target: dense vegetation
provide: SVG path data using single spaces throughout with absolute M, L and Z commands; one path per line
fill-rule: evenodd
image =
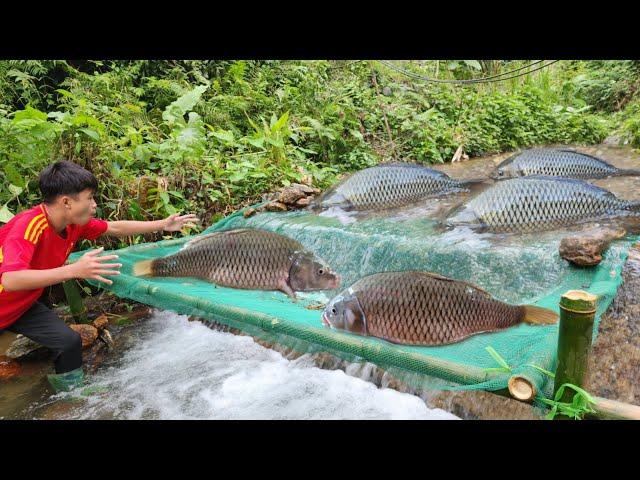
M 339 174 L 392 158 L 428 163 L 448 162 L 460 145 L 470 157 L 528 146 L 554 143 L 595 144 L 612 133 L 640 148 L 640 61 L 559 62 L 545 69 L 502 82 L 467 85 L 434 84 L 412 79 L 375 62 L 285 61 L 124 61 L 102 62 L 37 61 L 0 61 L 0 222 L 38 200 L 37 173 L 54 159 L 65 158 L 86 166 L 97 175 L 102 187 L 98 196 L 100 217 L 111 219 L 152 219 L 178 211 L 196 212 L 208 223 L 240 206 L 260 200 L 261 195 L 287 183 L 308 180 L 324 188 Z M 512 70 L 529 62 L 426 61 L 402 65 L 411 71 L 443 79 L 467 79 Z

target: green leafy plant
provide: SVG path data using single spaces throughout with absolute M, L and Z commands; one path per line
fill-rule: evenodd
M 573 384 L 565 383 L 557 390 L 554 399 L 540 398 L 541 401 L 550 407 L 550 411 L 545 418 L 548 419 L 553 419 L 558 415 L 563 415 L 578 420 L 583 419 L 586 414 L 595 413 L 592 407 L 595 402 L 592 396 L 583 389 Z M 491 372 L 512 373 L 512 369 L 501 355 L 490 345 L 484 348 L 501 367 L 485 368 L 484 371 Z M 576 392 L 571 402 L 560 402 L 566 388 L 570 388 Z M 531 367 L 552 378 L 555 378 L 555 374 L 543 368 L 533 364 L 527 364 L 525 365 Z
M 559 414 L 578 420 L 583 419 L 586 414 L 595 413 L 595 410 L 592 408 L 595 403 L 595 401 L 591 395 L 583 389 L 575 385 L 568 383 L 564 383 L 557 391 L 553 401 L 542 397 L 541 401 L 545 403 L 551 407 L 549 414 L 544 418 L 549 419 L 553 419 Z M 571 402 L 560 402 L 566 388 L 572 389 L 576 392 Z
M 495 372 L 512 373 L 512 368 L 508 364 L 504 358 L 491 346 L 487 346 L 485 349 L 491 356 L 501 367 L 488 368 L 483 369 L 488 372 Z

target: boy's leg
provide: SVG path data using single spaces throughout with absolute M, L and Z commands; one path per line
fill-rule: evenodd
M 82 364 L 82 344 L 80 335 L 71 329 L 50 309 L 40 302 L 37 302 L 12 325 L 6 329 L 15 333 L 19 333 L 44 346 L 56 353 L 55 368 L 57 375 L 79 369 Z

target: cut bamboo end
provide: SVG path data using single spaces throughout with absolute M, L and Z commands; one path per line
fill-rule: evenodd
M 508 389 L 512 397 L 520 401 L 530 401 L 535 397 L 536 393 L 536 387 L 531 381 L 524 377 L 515 375 L 509 379 L 508 384 Z
M 597 297 L 594 295 L 581 290 L 570 290 L 561 296 L 560 307 L 566 310 L 578 313 L 595 313 Z

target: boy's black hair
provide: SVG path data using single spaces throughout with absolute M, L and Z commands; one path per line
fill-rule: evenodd
M 98 187 L 97 180 L 93 174 L 79 165 L 68 161 L 59 161 L 43 169 L 39 177 L 39 186 L 45 203 L 51 203 L 60 195 L 75 195 L 87 189 L 90 189 L 95 192 Z

